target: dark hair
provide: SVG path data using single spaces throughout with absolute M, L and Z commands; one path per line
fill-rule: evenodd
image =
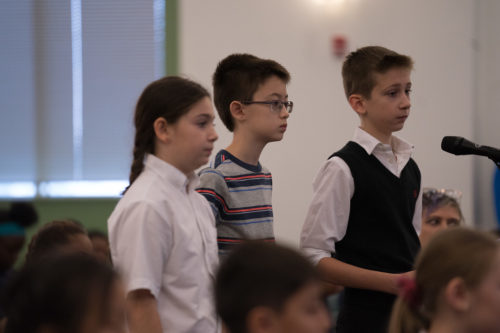
M 0 210 L 0 223 L 5 222 L 14 222 L 24 228 L 30 226 L 34 224 L 38 221 L 38 215 L 36 210 L 32 203 L 28 202 L 13 202 L 8 210 Z
M 219 115 L 228 130 L 232 132 L 234 129 L 234 122 L 230 110 L 230 106 L 231 102 L 236 101 L 252 100 L 254 94 L 257 90 L 259 86 L 272 76 L 276 76 L 286 83 L 290 81 L 290 74 L 282 65 L 273 60 L 267 59 L 262 59 L 249 54 L 232 54 L 219 62 L 212 78 L 214 93 L 214 102 Z
M 187 113 L 193 105 L 200 101 L 202 98 L 210 96 L 207 90 L 199 84 L 191 80 L 175 76 L 168 76 L 151 83 L 145 88 L 138 100 L 135 111 L 134 122 L 136 131 L 135 136 L 133 154 L 133 160 L 130 173 L 128 189 L 142 171 L 144 166 L 143 161 L 147 153 L 155 154 L 155 134 L 153 125 L 156 119 L 161 117 L 171 124 L 176 123 L 180 117 Z
M 473 289 L 479 285 L 491 268 L 495 257 L 498 253 L 500 245 L 493 236 L 487 233 L 461 227 L 445 230 L 434 236 L 418 256 L 415 266 L 415 292 L 418 300 L 418 304 L 410 304 L 402 295 L 398 297 L 392 312 L 389 333 L 418 333 L 429 328 L 438 310 L 438 299 L 450 281 L 456 277 L 461 277 L 468 289 Z
M 349 54 L 343 64 L 342 71 L 343 82 L 345 93 L 347 98 L 353 94 L 359 94 L 368 99 L 370 98 L 372 90 L 376 84 L 374 73 L 383 74 L 389 70 L 395 68 L 404 68 L 413 69 L 413 60 L 408 56 L 400 54 L 396 52 L 380 46 L 368 46 L 359 49 Z
M 254 241 L 250 241 L 237 247 L 221 265 L 217 274 L 215 285 L 215 299 L 217 312 L 232 333 L 246 332 L 246 321 L 248 313 L 256 306 L 267 306 L 277 311 L 281 311 L 286 301 L 299 290 L 318 278 L 314 267 L 307 260 L 294 250 L 282 246 Z
M 25 228 L 35 224 L 38 220 L 38 215 L 33 205 L 28 202 L 13 202 L 8 210 L 0 210 L 0 274 L 9 271 L 14 265 L 25 242 L 26 236 Z
M 109 298 L 112 286 L 118 277 L 111 267 L 100 262 L 89 255 L 78 254 L 52 257 L 32 263 L 26 266 L 10 280 L 3 296 L 2 300 L 7 318 L 5 333 L 37 333 L 41 327 L 52 327 L 61 333 L 77 333 L 81 331 L 82 323 L 88 312 L 90 307 L 97 306 L 99 314 L 104 318 L 108 315 L 105 304 Z
M 33 236 L 28 246 L 28 250 L 26 254 L 26 262 L 28 262 L 36 260 L 54 252 L 59 248 L 68 244 L 71 243 L 71 238 L 76 235 L 87 235 L 86 231 L 82 226 L 75 222 L 67 220 L 57 220 L 48 223 L 41 227 Z
M 87 232 L 88 236 L 90 239 L 95 238 L 101 238 L 106 240 L 107 242 L 108 238 L 108 237 L 106 233 L 102 231 L 94 229 L 92 230 L 90 230 Z

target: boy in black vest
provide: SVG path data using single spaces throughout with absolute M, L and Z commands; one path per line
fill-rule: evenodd
M 402 129 L 410 111 L 411 71 L 414 63 L 411 58 L 382 47 L 371 46 L 359 49 L 346 57 L 342 71 L 345 92 L 350 106 L 359 115 L 361 124 L 355 131 L 353 140 L 331 156 L 322 167 L 313 184 L 314 194 L 301 235 L 301 246 L 306 254 L 316 264 L 325 281 L 345 286 L 345 293 L 337 322 L 337 332 L 370 333 L 385 332 L 400 277 L 411 274 L 414 259 L 420 247 L 418 236 L 421 222 L 421 176 L 417 165 L 411 158 L 414 146 L 391 134 Z

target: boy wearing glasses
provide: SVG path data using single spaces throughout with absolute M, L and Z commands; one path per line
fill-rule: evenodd
M 400 277 L 406 274 L 411 275 L 414 259 L 420 247 L 418 235 L 421 223 L 421 178 L 418 166 L 411 158 L 413 146 L 392 134 L 402 129 L 410 111 L 411 71 L 414 63 L 411 58 L 382 47 L 374 46 L 361 48 L 347 56 L 342 69 L 344 88 L 350 107 L 360 116 L 360 127 L 355 129 L 354 138 L 325 162 L 313 184 L 314 194 L 301 235 L 301 246 L 306 254 L 317 266 L 324 279 L 328 282 L 345 286 L 345 295 L 337 321 L 337 333 L 387 332 L 387 325 Z
M 248 54 L 233 54 L 220 61 L 213 76 L 214 102 L 220 118 L 229 131 L 233 132 L 233 140 L 227 148 L 218 152 L 210 167 L 200 171 L 200 187 L 196 190 L 206 197 L 212 207 L 216 220 L 219 254 L 223 258 L 236 245 L 248 239 L 274 242 L 273 215 L 271 199 L 272 183 L 271 173 L 259 163 L 261 152 L 268 143 L 282 139 L 287 127 L 287 121 L 294 104 L 289 100 L 286 86 L 290 79 L 290 75 L 284 67 L 275 61 L 261 58 Z

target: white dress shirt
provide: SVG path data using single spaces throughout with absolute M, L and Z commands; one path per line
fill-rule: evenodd
M 335 253 L 335 243 L 340 241 L 346 233 L 350 209 L 350 201 L 354 193 L 354 181 L 349 167 L 340 157 L 334 156 L 326 161 L 320 169 L 313 183 L 313 197 L 302 229 L 300 245 L 304 253 L 315 265 L 324 257 L 331 257 L 331 253 Z M 414 147 L 407 142 L 395 136 L 391 137 L 391 144 L 384 144 L 360 128 L 356 128 L 352 142 L 353 141 L 360 145 L 369 155 L 373 154 L 389 171 L 399 178 L 403 169 L 411 157 Z M 417 233 L 420 234 L 422 207 L 422 190 L 420 190 L 417 200 L 412 223 Z
M 113 262 L 123 276 L 126 286 L 127 292 L 140 289 L 148 289 L 158 302 L 158 310 L 164 332 L 217 332 L 218 326 L 212 296 L 212 286 L 218 261 L 215 222 L 210 206 L 204 197 L 194 191 L 198 184 L 198 177 L 194 174 L 189 178 L 176 168 L 153 155 L 148 155 L 145 160 L 145 168 L 119 202 L 108 221 L 110 244 Z

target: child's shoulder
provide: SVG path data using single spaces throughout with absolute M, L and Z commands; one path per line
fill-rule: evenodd
M 256 165 L 249 164 L 239 159 L 224 149 L 219 151 L 212 162 L 211 161 L 210 167 L 201 171 L 210 172 L 216 172 L 221 175 L 225 177 L 232 177 L 245 175 L 254 174 L 270 173 L 268 169 L 263 166 L 259 163 Z
M 231 172 L 233 162 L 230 157 L 226 151 L 222 149 L 218 152 L 214 158 L 210 163 L 208 167 L 203 168 L 199 173 L 200 177 L 208 176 L 211 177 L 223 178 Z
M 225 150 L 221 150 L 216 156 L 209 167 L 203 169 L 199 172 L 200 182 L 200 188 L 217 188 L 221 187 L 225 188 L 242 186 L 244 184 L 248 185 L 261 184 L 272 184 L 272 176 L 269 170 L 259 164 L 257 166 L 248 164 L 238 159 Z

